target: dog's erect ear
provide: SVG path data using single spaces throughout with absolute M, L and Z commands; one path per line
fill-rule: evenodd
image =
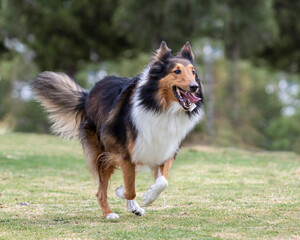
M 180 52 L 178 53 L 177 57 L 180 57 L 190 60 L 193 64 L 194 60 L 194 55 L 192 51 L 191 46 L 189 42 L 186 42 L 186 43 L 182 48 Z
M 169 58 L 172 57 L 171 53 L 171 49 L 168 48 L 166 42 L 162 41 L 160 45 L 160 47 L 157 51 L 156 55 L 154 56 L 154 60 L 156 61 L 160 61 L 164 62 L 165 61 Z

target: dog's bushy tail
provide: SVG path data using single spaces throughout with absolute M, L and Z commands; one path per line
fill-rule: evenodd
M 79 138 L 79 126 L 81 121 L 84 116 L 85 112 L 85 100 L 88 96 L 88 92 L 73 81 L 70 77 L 63 73 L 56 73 L 47 71 L 38 75 L 36 79 L 32 83 L 32 88 L 36 95 L 37 100 L 40 101 L 43 106 L 49 114 L 49 118 L 52 123 L 52 131 L 57 134 L 66 139 L 73 138 Z

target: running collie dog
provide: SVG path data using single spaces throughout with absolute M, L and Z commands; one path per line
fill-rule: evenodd
M 143 207 L 147 206 L 154 202 L 168 185 L 168 175 L 180 145 L 185 137 L 201 119 L 203 115 L 202 104 L 203 98 L 201 85 L 194 66 L 194 56 L 188 41 L 176 56 L 171 56 L 171 51 L 163 41 L 152 60 L 139 76 L 132 78 L 121 78 L 113 76 L 109 76 L 96 83 L 89 93 L 63 73 L 43 72 L 33 81 L 32 86 L 37 98 L 48 112 L 52 124 L 52 130 L 65 138 L 75 138 L 80 139 L 89 169 L 99 179 L 99 187 L 96 196 L 103 213 L 103 217 L 107 219 L 119 219 L 118 215 L 112 212 L 107 200 L 107 190 L 109 179 L 116 168 L 120 167 L 123 173 L 124 185 L 117 188 L 115 192 L 118 197 L 126 200 L 129 211 L 139 216 L 144 215 L 145 211 L 139 205 L 136 200 L 135 181 L 137 165 L 146 165 L 152 170 L 156 179 L 154 183 L 143 196 Z

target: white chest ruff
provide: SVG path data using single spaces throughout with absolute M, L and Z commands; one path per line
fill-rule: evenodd
M 133 121 L 137 130 L 137 137 L 133 152 L 132 161 L 137 164 L 142 164 L 150 167 L 163 164 L 166 160 L 174 155 L 180 144 L 186 135 L 202 117 L 202 112 L 196 116 L 189 117 L 182 109 L 180 105 L 176 102 L 165 112 L 160 114 L 146 110 L 135 102 L 133 109 Z

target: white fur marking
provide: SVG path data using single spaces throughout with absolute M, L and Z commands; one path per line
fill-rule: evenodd
M 203 114 L 202 113 L 189 117 L 183 110 L 179 103 L 175 102 L 164 112 L 158 113 L 147 110 L 141 105 L 136 94 L 134 98 L 133 115 L 133 121 L 138 131 L 138 134 L 133 152 L 133 156 L 132 161 L 137 164 L 140 163 L 151 167 L 163 164 L 168 158 L 172 157 L 177 150 L 181 142 L 189 131 L 190 131 L 201 118 Z
M 135 199 L 133 200 L 127 200 L 127 206 L 130 212 L 134 213 L 135 215 L 142 216 L 145 214 L 145 210 L 142 208 L 140 208 L 140 207 L 136 200 Z
M 105 219 L 119 219 L 119 215 L 115 213 L 111 213 L 107 215 Z
M 119 186 L 121 187 L 118 187 L 115 191 L 116 196 L 122 199 L 125 199 L 124 195 L 125 191 L 125 188 L 123 186 Z
M 158 177 L 153 185 L 151 185 L 147 192 L 144 194 L 143 201 L 143 205 L 144 207 L 148 206 L 154 202 L 159 196 L 164 189 L 168 186 L 168 182 L 164 176 L 159 176 L 161 177 Z
M 162 175 L 161 170 L 160 172 L 160 168 L 158 168 L 157 174 L 157 178 L 161 177 Z
M 190 113 L 191 112 L 197 107 L 195 103 L 193 103 L 189 109 Z
M 199 114 L 190 116 L 184 111 L 178 102 L 174 102 L 166 111 L 159 113 L 145 109 L 141 104 L 140 96 L 142 87 L 146 84 L 149 79 L 149 75 L 150 67 L 148 66 L 141 74 L 137 90 L 134 95 L 133 102 L 132 119 L 138 132 L 136 143 L 133 150 L 132 162 L 136 164 L 143 164 L 152 167 L 163 164 L 167 159 L 173 156 L 178 149 L 181 142 L 189 131 L 200 121 L 203 115 L 203 112 L 201 108 Z
M 134 213 L 136 215 L 141 216 L 145 214 L 145 210 L 141 208 L 135 199 L 131 200 L 127 200 L 127 206 L 130 212 Z M 115 192 L 116 196 L 122 199 L 126 199 L 124 197 L 125 189 L 122 185 L 115 190 Z
M 147 83 L 146 82 L 148 81 L 148 75 L 150 70 L 150 66 L 147 66 L 142 72 L 140 76 L 140 80 L 141 79 L 138 85 L 138 87 L 139 87 L 143 85 Z

